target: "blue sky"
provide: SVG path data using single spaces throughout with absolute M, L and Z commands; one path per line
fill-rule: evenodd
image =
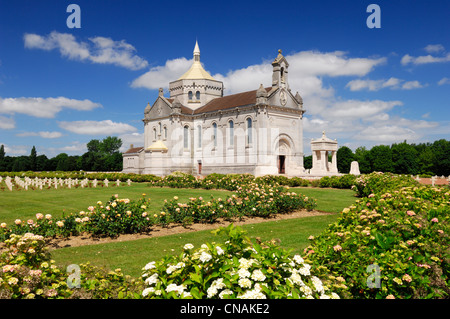
M 0 144 L 4 144 L 8 156 L 28 155 L 33 144 L 39 153 L 52 157 L 63 152 L 72 155 L 82 155 L 86 150 L 86 143 L 95 138 L 100 139 L 110 135 L 122 138 L 125 150 L 130 144 L 143 145 L 143 114 L 145 106 L 156 99 L 159 87 L 164 87 L 166 97 L 169 81 L 175 80 L 190 67 L 195 40 L 199 42 L 202 64 L 215 78 L 224 82 L 227 94 L 257 89 L 260 83 L 271 86 L 271 63 L 280 48 L 290 64 L 289 79 L 291 90 L 302 95 L 307 112 L 304 119 L 305 153 L 310 154 L 309 139 L 319 137 L 324 129 L 328 136 L 351 148 L 398 142 L 421 143 L 450 137 L 450 40 L 450 1 L 354 1 L 231 1 L 225 2 L 203 1 L 113 1 L 85 0 L 57 1 L 0 1 Z M 381 28 L 368 28 L 366 7 L 372 3 L 378 4 L 381 10 Z M 66 11 L 68 4 L 78 4 L 81 10 L 81 28 L 68 28 L 66 21 L 70 14 Z

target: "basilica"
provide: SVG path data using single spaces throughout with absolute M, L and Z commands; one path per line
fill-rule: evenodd
M 272 83 L 255 87 L 255 90 L 224 96 L 224 86 L 222 82 L 215 79 L 205 70 L 200 60 L 200 50 L 197 42 L 193 52 L 193 61 L 191 67 L 177 79 L 169 83 L 169 96 L 164 96 L 163 89 L 159 89 L 159 95 L 152 105 L 148 104 L 144 111 L 144 136 L 143 147 L 131 146 L 123 155 L 123 173 L 152 174 L 161 176 L 180 171 L 196 175 L 206 175 L 212 173 L 250 173 L 256 176 L 271 174 L 302 175 L 305 171 L 303 163 L 303 125 L 302 120 L 304 112 L 303 101 L 298 92 L 294 94 L 289 86 L 289 64 L 280 49 L 273 63 Z

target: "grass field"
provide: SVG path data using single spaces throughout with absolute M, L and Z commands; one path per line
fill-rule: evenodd
M 60 265 L 64 266 L 89 262 L 94 265 L 103 266 L 109 269 L 121 268 L 124 273 L 136 277 L 140 276 L 142 267 L 151 261 L 156 261 L 168 254 L 180 254 L 185 243 L 191 243 L 197 248 L 204 243 L 214 241 L 218 243 L 225 241 L 223 237 L 212 235 L 210 230 L 200 231 L 167 236 L 141 239 L 123 242 L 64 248 L 52 251 L 52 258 Z M 281 245 L 285 248 L 292 249 L 296 252 L 301 252 L 308 244 L 308 236 L 319 234 L 328 224 L 334 222 L 338 214 L 302 218 L 251 224 L 242 226 L 251 237 L 259 237 L 264 240 L 276 238 L 281 239 Z
M 202 196 L 207 200 L 212 195 L 216 197 L 225 197 L 232 192 L 226 191 L 195 189 L 184 189 L 148 187 L 146 183 L 134 183 L 130 186 L 89 188 L 33 190 L 23 191 L 6 191 L 0 192 L 0 222 L 12 223 L 17 218 L 24 220 L 31 218 L 35 219 L 36 213 L 51 214 L 55 217 L 61 217 L 63 213 L 70 213 L 85 210 L 91 205 L 95 206 L 98 201 L 107 202 L 113 194 L 118 194 L 120 198 L 138 199 L 145 193 L 147 198 L 151 199 L 152 204 L 149 212 L 156 213 L 162 207 L 164 199 L 170 199 L 177 195 L 181 201 L 187 201 L 189 197 L 197 197 Z
M 190 189 L 151 188 L 145 183 L 135 183 L 129 186 L 102 188 L 32 190 L 26 191 L 0 192 L 0 222 L 12 223 L 17 217 L 23 220 L 35 217 L 36 213 L 49 213 L 55 216 L 62 216 L 63 212 L 69 213 L 87 209 L 91 205 L 95 205 L 98 200 L 105 202 L 114 194 L 119 194 L 120 198 L 136 199 L 141 197 L 144 192 L 153 202 L 150 212 L 158 212 L 164 200 L 178 196 L 180 202 L 187 201 L 189 197 L 195 197 L 202 196 L 206 199 L 211 196 L 224 198 L 233 192 L 213 190 Z M 124 273 L 138 277 L 141 273 L 141 268 L 150 261 L 159 259 L 167 254 L 179 254 L 184 244 L 191 243 L 198 247 L 203 243 L 212 241 L 221 242 L 223 238 L 213 236 L 210 230 L 121 242 L 116 242 L 86 246 L 64 248 L 52 251 L 52 257 L 59 265 L 77 264 L 89 262 L 94 265 L 103 266 L 110 269 L 121 268 Z M 270 221 L 258 224 L 251 224 L 243 226 L 251 237 L 259 237 L 265 240 L 276 238 L 281 239 L 281 245 L 296 252 L 301 252 L 308 244 L 308 236 L 319 234 L 326 226 L 337 219 L 337 214 L 327 215 L 286 220 Z M 338 213 L 344 208 L 350 205 L 355 201 L 354 192 L 350 190 L 309 188 L 291 188 L 292 191 L 316 198 L 319 211 Z

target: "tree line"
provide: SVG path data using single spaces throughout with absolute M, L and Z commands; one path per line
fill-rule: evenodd
M 368 149 L 363 146 L 357 148 L 354 153 L 348 146 L 341 146 L 337 152 L 337 165 L 339 173 L 349 173 L 351 162 L 358 161 L 360 172 L 364 174 L 375 171 L 390 172 L 398 174 L 450 176 L 450 141 L 441 139 L 432 143 L 408 144 L 406 141 L 389 145 L 378 145 Z M 4 145 L 0 145 L 0 171 L 76 171 L 80 170 L 89 171 L 121 171 L 123 167 L 122 154 L 118 151 L 122 145 L 121 139 L 109 136 L 102 140 L 93 139 L 87 145 L 88 151 L 82 155 L 69 156 L 66 152 L 49 159 L 46 155 L 37 155 L 34 145 L 29 156 L 22 156 L 12 157 L 5 154 Z M 309 170 L 312 166 L 312 156 L 304 156 L 304 167 Z
M 123 165 L 122 154 L 118 151 L 122 145 L 121 138 L 108 136 L 102 140 L 94 139 L 87 143 L 87 152 L 82 155 L 69 155 L 65 153 L 61 153 L 50 159 L 45 155 L 38 155 L 35 146 L 33 146 L 29 156 L 7 156 L 5 152 L 4 145 L 0 145 L 0 171 L 11 171 L 15 172 L 22 171 L 77 171 L 81 170 L 86 171 L 121 171 Z
M 349 173 L 351 162 L 357 160 L 361 174 L 370 173 L 374 171 L 389 172 L 397 174 L 450 176 L 450 142 L 444 139 L 440 139 L 430 143 L 409 144 L 405 141 L 401 143 L 395 143 L 391 145 L 378 145 L 368 149 L 363 146 L 357 148 L 354 153 L 349 147 L 341 146 L 337 152 L 337 165 L 339 173 Z M 312 168 L 312 156 L 308 156 L 304 158 L 305 168 Z

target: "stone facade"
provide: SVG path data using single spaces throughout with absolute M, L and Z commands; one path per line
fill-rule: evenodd
M 250 173 L 258 176 L 268 174 L 302 175 L 305 171 L 303 164 L 303 125 L 302 120 L 304 112 L 303 101 L 298 92 L 294 95 L 289 87 L 288 78 L 289 65 L 279 49 L 277 58 L 272 62 L 273 70 L 272 85 L 266 88 L 261 84 L 257 90 L 223 96 L 223 83 L 212 78 L 210 74 L 204 70 L 200 62 L 200 52 L 197 42 L 194 51 L 194 61 L 190 69 L 178 79 L 169 83 L 170 97 L 165 97 L 161 88 L 158 97 L 152 105 L 148 104 L 144 111 L 144 147 L 132 147 L 123 154 L 123 172 L 144 174 L 167 175 L 175 171 L 181 171 L 196 175 L 204 175 L 212 173 Z

